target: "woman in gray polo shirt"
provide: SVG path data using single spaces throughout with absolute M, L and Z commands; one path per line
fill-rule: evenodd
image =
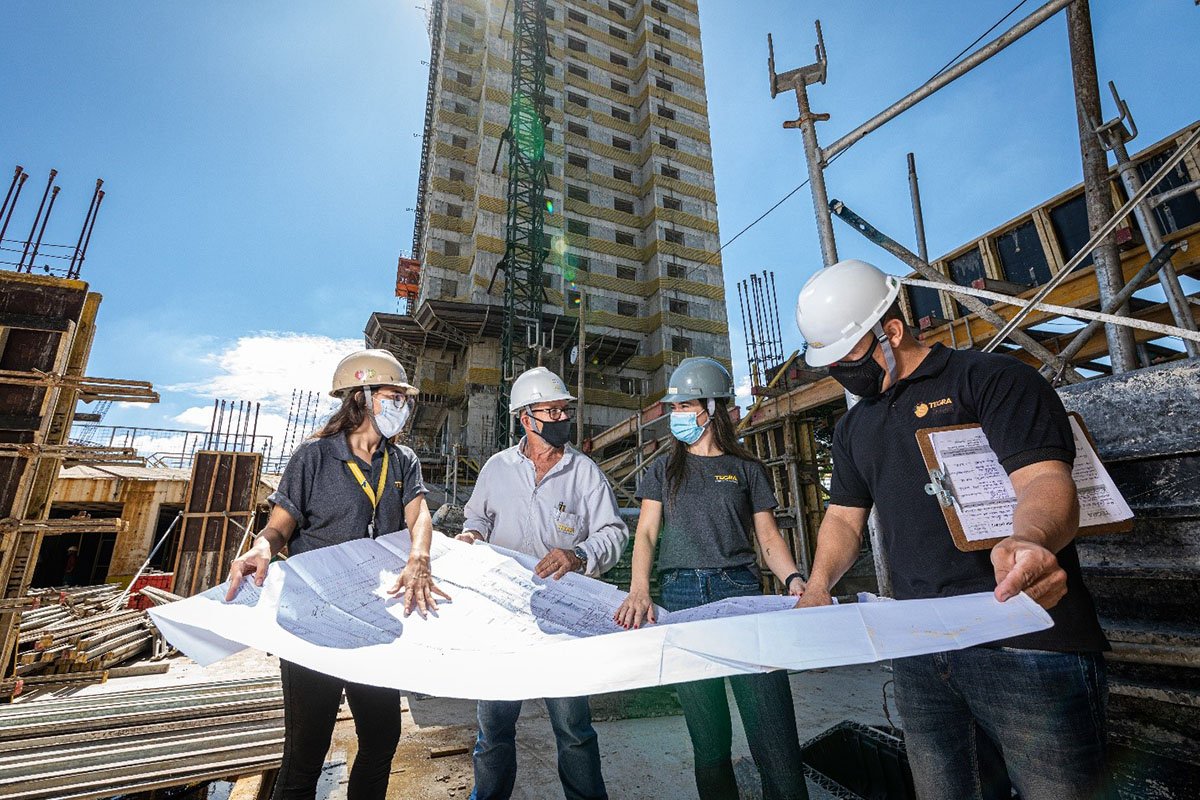
M 718 362 L 704 357 L 682 360 L 670 379 L 670 387 L 662 402 L 672 403 L 671 430 L 675 440 L 671 454 L 652 463 L 639 485 L 641 507 L 635 542 L 630 593 L 613 618 L 625 629 L 656 621 L 648 583 L 657 544 L 659 581 L 663 606 L 671 612 L 731 597 L 761 594 L 761 576 L 754 544 L 756 540 L 766 564 L 792 595 L 801 596 L 805 585 L 772 515 L 777 504 L 764 465 L 738 442 L 727 408 L 735 393 L 730 373 Z M 808 800 L 789 681 L 785 670 L 768 673 L 736 676 L 729 678 L 752 755 L 761 776 L 764 800 Z M 676 686 L 693 746 L 695 776 L 700 800 L 735 800 L 740 796 L 732 766 L 732 728 L 724 679 L 716 678 Z
M 403 593 L 405 615 L 416 609 L 423 615 L 436 607 L 435 594 L 447 597 L 431 580 L 429 554 L 432 529 L 419 462 L 413 450 L 392 441 L 402 431 L 412 407 L 408 396 L 417 394 L 397 360 L 385 350 L 364 350 L 344 358 L 335 371 L 332 394 L 343 402 L 322 429 L 300 446 L 290 458 L 278 488 L 268 499 L 272 506 L 267 526 L 258 534 L 250 550 L 233 562 L 227 600 L 235 596 L 242 579 L 251 573 L 261 586 L 271 560 L 286 545 L 291 555 L 407 528 L 413 541 L 410 557 L 390 593 Z M 350 683 L 281 659 L 285 734 L 283 759 L 273 794 L 274 800 L 313 799 L 344 691 L 349 703 L 358 736 L 358 748 L 347 789 L 350 800 L 384 800 L 392 760 L 401 733 L 400 693 L 396 690 Z

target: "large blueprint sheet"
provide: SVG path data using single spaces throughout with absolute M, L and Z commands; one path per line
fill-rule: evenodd
M 599 581 L 572 573 L 557 581 L 539 579 L 531 572 L 535 559 L 482 544 L 468 545 L 435 533 L 431 564 L 436 583 L 454 599 L 441 602 L 436 617 L 402 616 L 402 602 L 387 595 L 410 550 L 407 534 L 397 533 L 306 553 L 272 565 L 261 589 L 247 580 L 232 603 L 224 603 L 225 584 L 186 600 L 150 609 L 151 617 L 169 641 L 198 662 L 208 664 L 250 646 L 347 680 L 441 696 L 500 700 L 581 695 L 783 668 L 804 669 L 859 663 L 959 648 L 1051 627 L 1050 617 L 1024 594 L 1001 605 L 988 593 L 944 599 L 863 603 L 795 611 L 790 597 L 736 598 L 673 614 L 659 610 L 660 623 L 627 632 L 611 621 L 625 593 Z

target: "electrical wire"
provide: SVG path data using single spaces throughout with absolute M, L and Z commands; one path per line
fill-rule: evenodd
M 811 181 L 809 177 L 801 183 L 736 234 L 718 247 L 710 256 L 700 263 L 685 269 L 685 277 L 693 271 L 711 264 L 723 250 L 764 219 Z M 1021 8 L 1029 0 L 1021 0 L 1016 5 L 930 77 L 925 83 L 939 76 L 951 67 L 987 36 Z M 851 148 L 847 147 L 836 154 L 825 166 L 830 166 L 842 155 Z

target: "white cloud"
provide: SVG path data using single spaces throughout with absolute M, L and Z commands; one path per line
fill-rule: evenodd
M 230 416 L 240 413 L 229 408 L 229 402 L 250 401 L 246 429 L 256 429 L 258 436 L 272 436 L 272 460 L 281 453 L 286 437 L 290 449 L 315 428 L 332 412 L 337 402 L 327 395 L 333 370 L 344 356 L 363 347 L 360 339 L 337 339 L 306 334 L 268 332 L 241 337 L 222 350 L 207 357 L 205 361 L 215 367 L 214 374 L 197 380 L 165 387 L 166 391 L 186 393 L 196 397 L 227 401 L 224 429 L 242 428 L 243 418 Z M 189 406 L 171 419 L 187 427 L 209 430 L 213 421 L 213 408 L 211 404 Z M 297 409 L 296 394 L 315 393 L 316 404 L 305 421 L 298 418 L 293 428 L 303 425 L 303 430 L 288 431 L 288 415 Z M 253 404 L 260 404 L 256 420 Z M 297 416 L 305 416 L 302 407 Z
M 175 421 L 191 427 L 209 428 L 212 420 L 212 406 L 194 406 L 187 409 L 171 418 Z
M 219 371 L 214 376 L 197 381 L 169 386 L 167 390 L 186 392 L 204 397 L 255 401 L 286 413 L 294 389 L 327 393 L 334 367 L 346 355 L 363 347 L 361 339 L 336 339 L 308 334 L 266 332 L 239 338 L 224 350 L 207 358 Z
M 751 397 L 751 380 L 748 375 L 742 377 L 737 383 L 735 390 L 735 394 L 738 399 L 742 401 L 748 401 Z

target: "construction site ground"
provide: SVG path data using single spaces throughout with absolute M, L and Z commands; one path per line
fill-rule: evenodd
M 593 713 L 609 796 L 629 800 L 696 797 L 690 743 L 683 718 L 669 690 L 658 690 L 592 697 Z M 475 701 L 405 694 L 402 701 L 403 733 L 394 762 L 388 797 L 398 800 L 469 797 L 472 784 L 470 747 L 475 737 Z M 882 663 L 796 673 L 790 676 L 801 743 L 845 719 L 871 724 L 886 724 L 883 708 L 883 686 L 891 674 Z M 518 777 L 514 800 L 546 800 L 560 796 L 554 737 L 543 703 L 527 701 L 518 724 Z M 277 659 L 258 651 L 247 650 L 205 669 L 183 657 L 174 658 L 169 673 L 115 680 L 79 691 L 83 694 L 278 674 Z M 347 705 L 343 704 L 317 794 L 318 800 L 344 800 L 356 745 L 354 724 Z M 760 798 L 736 706 L 730 694 L 729 700 L 734 719 L 733 755 L 745 798 Z M 246 780 L 212 784 L 209 800 L 254 800 L 258 781 Z M 812 800 L 832 797 L 810 782 Z M 453 749 L 467 750 L 451 755 L 433 755 Z M 486 664 L 480 669 L 480 680 L 486 680 Z

